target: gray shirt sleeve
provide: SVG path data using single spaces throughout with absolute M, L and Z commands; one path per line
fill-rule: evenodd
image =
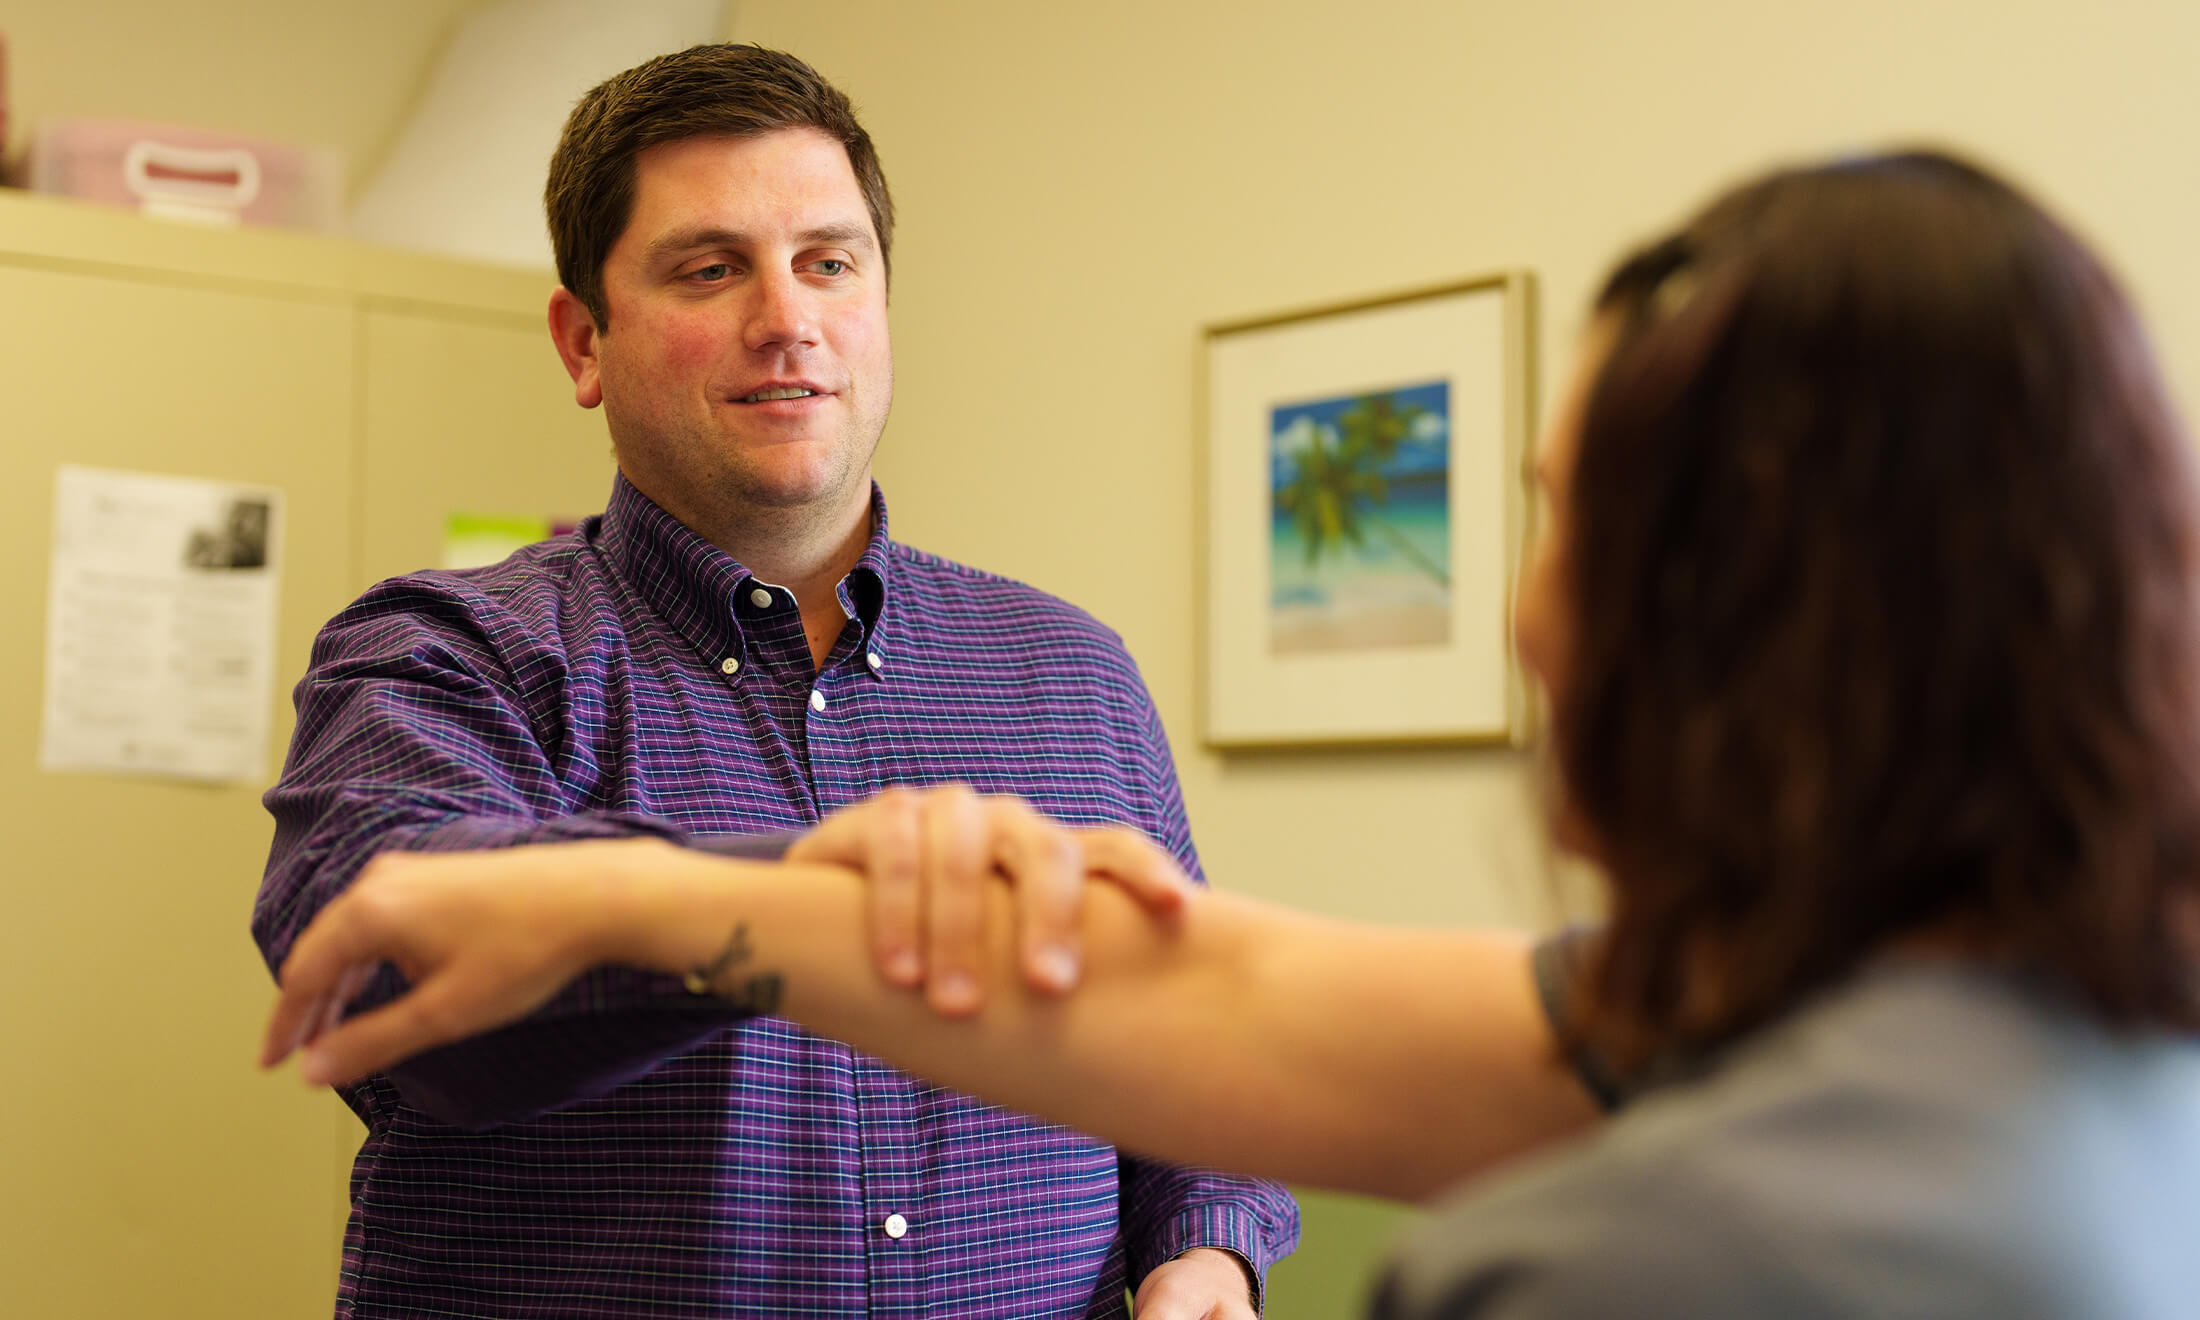
M 1823 1320 L 1872 1314 L 1966 1320 L 2002 1316 L 2187 1320 L 2200 1289 L 2200 1259 L 2190 1249 L 2200 1165 L 2200 1046 L 2185 1036 L 2112 1030 L 2062 992 L 2011 971 L 1922 956 L 1886 956 L 1631 1103 L 1626 1114 L 1594 1136 L 1489 1175 L 1415 1228 L 1396 1253 L 1370 1313 L 1374 1320 L 1759 1320 Z
M 1599 926 L 1576 924 L 1546 936 L 1538 942 L 1532 953 L 1532 970 L 1541 1005 L 1556 1037 L 1566 1042 L 1565 1026 L 1571 1005 L 1573 990 L 1581 963 L 1591 942 L 1602 932 Z M 1609 1114 L 1632 1100 L 1639 1089 L 1622 1082 L 1597 1052 L 1581 1042 L 1568 1042 L 1565 1056 L 1582 1084 L 1599 1106 Z

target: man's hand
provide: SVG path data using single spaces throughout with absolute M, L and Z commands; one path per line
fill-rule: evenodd
M 1257 1320 L 1251 1301 L 1251 1283 L 1245 1266 L 1235 1254 L 1216 1248 L 1194 1248 L 1151 1270 L 1134 1297 L 1135 1320 Z
M 917 790 L 895 789 L 829 816 L 788 850 L 787 861 L 840 864 L 863 872 L 870 884 L 868 929 L 875 962 L 884 978 L 903 987 L 924 986 L 934 1011 L 955 1016 L 974 1012 L 980 1002 L 978 970 L 986 883 L 998 872 L 1014 886 L 1020 969 L 1033 988 L 1058 993 L 1073 987 L 1080 972 L 1082 902 L 1088 877 L 1102 877 L 1120 886 L 1150 912 L 1166 915 L 1180 907 L 1190 883 L 1168 853 L 1136 831 L 1123 827 L 1073 828 L 1048 819 L 1017 797 L 979 795 L 961 784 Z

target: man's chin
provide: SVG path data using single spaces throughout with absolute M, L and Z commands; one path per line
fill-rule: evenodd
M 825 512 L 856 501 L 858 487 L 867 493 L 869 483 L 860 475 L 841 471 L 791 470 L 753 471 L 736 474 L 729 492 L 737 501 L 752 508 L 776 510 L 814 509 Z

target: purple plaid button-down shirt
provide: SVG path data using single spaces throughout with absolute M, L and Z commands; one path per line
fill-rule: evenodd
M 797 829 L 888 786 L 950 780 L 1023 796 L 1068 822 L 1126 822 L 1160 840 L 1197 872 L 1166 740 L 1134 664 L 1105 627 L 1049 595 L 891 543 L 876 492 L 872 542 L 838 591 L 850 621 L 824 666 L 814 669 L 796 604 L 671 518 L 620 478 L 606 514 L 487 570 L 419 574 L 382 583 L 327 625 L 297 693 L 298 724 L 283 779 L 266 797 L 277 831 L 253 926 L 270 966 L 372 853 L 385 848 L 458 849 L 645 832 L 687 841 Z M 632 969 L 599 969 L 517 1027 L 433 1053 L 346 1092 L 369 1131 L 354 1169 L 337 1315 L 892 1317 L 1120 1317 L 1126 1283 L 1192 1246 L 1225 1246 L 1262 1270 L 1296 1245 L 1297 1207 L 1279 1186 L 1156 1164 L 931 1086 L 776 1018 L 737 1021 L 728 1007 Z

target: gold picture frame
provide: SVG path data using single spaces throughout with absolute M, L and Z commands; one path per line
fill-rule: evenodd
M 1528 271 L 1510 270 L 1443 285 L 1210 326 L 1205 332 L 1206 420 L 1202 470 L 1200 725 L 1204 743 L 1221 748 L 1413 743 L 1518 744 L 1529 736 L 1533 703 L 1512 647 L 1511 600 L 1533 516 L 1535 282 Z

